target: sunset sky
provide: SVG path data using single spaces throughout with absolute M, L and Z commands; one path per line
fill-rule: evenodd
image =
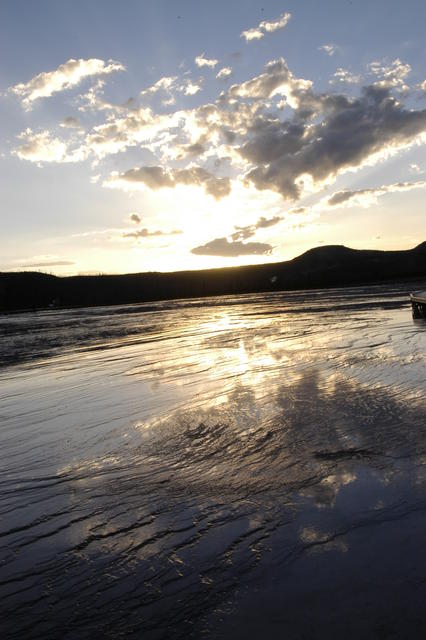
M 313 246 L 341 243 L 354 248 L 409 249 L 426 239 L 426 3 L 422 0 L 355 0 L 231 1 L 130 0 L 120 3 L 105 0 L 45 1 L 2 0 L 0 7 L 0 180 L 2 221 L 0 270 L 39 270 L 60 275 L 181 270 L 288 260 Z

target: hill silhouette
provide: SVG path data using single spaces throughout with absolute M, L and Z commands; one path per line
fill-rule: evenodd
M 299 289 L 335 287 L 426 277 L 426 241 L 412 249 L 399 251 L 358 250 L 339 245 L 333 245 L 314 248 L 289 261 L 259 265 L 167 273 L 155 272 L 119 275 L 77 276 L 61 277 L 35 272 L 0 272 L 0 311 L 46 308 L 50 306 L 61 307 L 90 306 L 133 303 L 169 299 Z

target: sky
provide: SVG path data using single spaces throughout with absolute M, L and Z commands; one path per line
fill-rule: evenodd
M 301 0 L 275 1 L 127 0 L 121 3 L 105 0 L 45 1 L 1 0 L 0 7 L 0 267 L 1 271 L 36 270 L 60 275 L 169 271 L 274 262 L 290 259 L 317 245 L 340 244 L 359 249 L 409 249 L 426 240 L 426 4 L 423 0 Z

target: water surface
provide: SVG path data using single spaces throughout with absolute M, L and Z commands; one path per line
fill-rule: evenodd
M 423 541 L 426 524 L 425 460 L 426 428 L 426 322 L 412 320 L 405 287 L 386 286 L 341 290 L 264 294 L 100 308 L 48 311 L 0 316 L 0 447 L 0 628 L 5 638 L 235 638 L 334 638 L 415 638 L 425 635 L 426 549 Z

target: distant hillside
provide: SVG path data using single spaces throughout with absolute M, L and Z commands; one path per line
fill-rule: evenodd
M 48 306 L 65 307 L 120 304 L 178 298 L 311 288 L 320 288 L 426 277 L 426 241 L 413 249 L 404 251 L 355 250 L 342 246 L 325 246 L 312 249 L 290 261 L 270 264 L 207 270 L 169 273 L 148 273 L 117 275 L 59 277 L 34 272 L 0 273 L 0 311 L 43 308 Z

